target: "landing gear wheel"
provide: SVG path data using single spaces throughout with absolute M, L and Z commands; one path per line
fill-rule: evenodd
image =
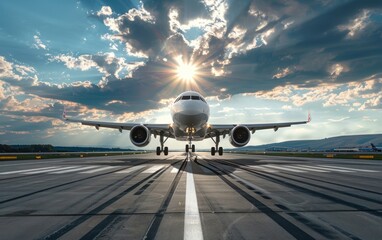
M 156 150 L 156 154 L 159 156 L 161 152 L 161 148 L 159 147 L 157 147 Z
M 164 155 L 168 155 L 168 147 L 164 147 Z
M 219 147 L 218 152 L 221 157 L 223 154 L 223 147 Z
M 214 156 L 216 151 L 215 148 L 216 147 L 211 147 L 211 155 Z
M 189 145 L 186 145 L 185 148 L 185 152 L 188 153 L 189 151 Z
M 196 145 L 192 144 L 192 152 L 195 152 L 195 146 Z

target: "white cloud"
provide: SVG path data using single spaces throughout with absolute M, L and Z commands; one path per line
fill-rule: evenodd
M 47 50 L 47 45 L 43 43 L 41 39 L 40 38 L 39 34 L 33 36 L 35 42 L 33 46 L 37 49 L 42 49 Z
M 358 110 L 364 110 L 370 108 L 382 108 L 382 79 L 371 78 L 360 82 L 357 81 L 348 83 L 343 83 L 321 84 L 315 87 L 307 88 L 296 85 L 279 86 L 269 91 L 260 91 L 253 93 L 247 93 L 248 96 L 255 96 L 262 99 L 274 100 L 284 102 L 290 102 L 297 106 L 302 106 L 308 103 L 321 102 L 324 107 L 339 106 L 344 106 L 349 108 L 349 110 L 354 110 L 354 107 L 358 107 Z
M 119 79 L 130 77 L 133 71 L 140 67 L 144 65 L 144 62 L 137 61 L 132 63 L 127 63 L 125 58 L 121 57 L 116 57 L 113 52 L 109 52 L 105 53 L 92 55 L 87 54 L 76 57 L 62 54 L 51 58 L 50 61 L 57 61 L 62 62 L 70 69 L 78 69 L 82 71 L 86 71 L 92 68 L 96 69 L 107 77 L 112 75 Z M 107 81 L 105 78 L 103 82 Z
M 91 59 L 91 55 L 82 55 L 78 57 L 75 57 L 67 55 L 61 54 L 62 55 L 55 56 L 50 60 L 54 60 L 62 62 L 70 69 L 78 69 L 82 71 L 85 71 L 97 66 L 97 64 Z
M 338 64 L 334 64 L 330 67 L 329 72 L 330 76 L 331 74 L 331 78 L 336 79 L 339 75 L 340 77 L 340 74 L 344 72 L 348 72 L 349 70 L 349 69 L 346 65 L 337 63 Z
M 100 16 L 109 16 L 113 14 L 112 10 L 110 6 L 102 6 L 100 11 L 97 12 L 97 15 Z
M 291 68 L 287 67 L 288 68 L 281 69 L 281 72 L 279 68 L 279 72 L 272 77 L 273 79 L 276 78 L 278 79 L 283 78 L 288 75 L 294 72 L 293 71 Z
M 342 117 L 344 118 L 334 119 L 328 119 L 328 121 L 333 122 L 342 122 L 348 119 L 350 119 L 350 117 Z
M 284 110 L 291 110 L 293 107 L 289 105 L 283 105 L 282 108 Z
M 370 22 L 369 17 L 370 19 L 370 11 L 368 10 L 363 10 L 356 18 L 348 23 L 349 24 L 339 26 L 338 29 L 341 31 L 348 31 L 347 37 L 349 38 L 353 38 L 357 36 Z

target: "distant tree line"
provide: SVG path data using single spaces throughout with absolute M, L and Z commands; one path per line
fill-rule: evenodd
M 111 148 L 89 147 L 63 147 L 57 146 L 55 147 L 49 144 L 45 144 L 23 145 L 10 145 L 0 144 L 0 153 L 15 153 L 36 152 L 87 152 L 108 151 L 134 151 L 131 149 Z
M 55 151 L 54 147 L 52 145 L 48 144 L 44 144 L 28 145 L 10 145 L 0 144 L 0 152 L 3 153 L 16 152 L 14 153 L 33 152 L 51 152 Z

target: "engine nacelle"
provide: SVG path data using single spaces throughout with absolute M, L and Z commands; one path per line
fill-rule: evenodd
M 151 139 L 151 134 L 150 130 L 146 127 L 142 125 L 135 125 L 130 131 L 130 139 L 133 144 L 138 147 L 143 147 L 149 144 L 149 143 Z
M 230 139 L 229 139 L 231 144 L 236 147 L 242 147 L 246 145 L 250 141 L 251 135 L 250 131 L 249 130 L 246 126 L 242 126 L 238 125 L 233 128 L 230 133 Z

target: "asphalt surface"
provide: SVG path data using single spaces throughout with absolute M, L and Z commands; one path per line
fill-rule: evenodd
M 364 160 L 318 159 L 228 154 L 213 157 L 205 152 L 187 156 L 183 153 L 170 153 L 167 157 L 150 154 L 103 157 L 20 161 L 0 161 L 0 239 L 179 239 L 382 239 L 382 161 Z

